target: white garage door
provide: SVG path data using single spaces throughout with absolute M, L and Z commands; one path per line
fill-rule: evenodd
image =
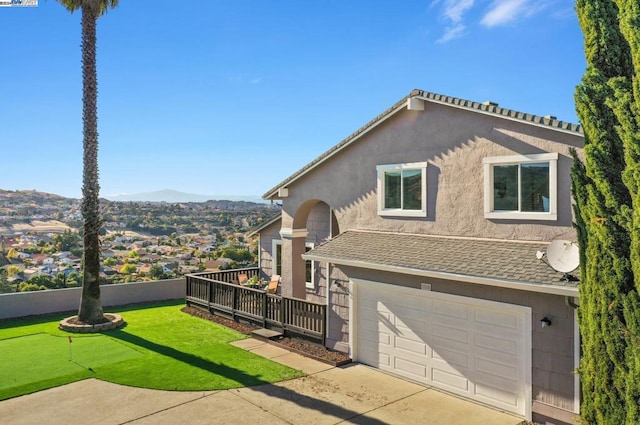
M 354 305 L 356 343 L 354 353 L 358 361 L 404 377 L 454 393 L 526 417 L 530 416 L 530 400 L 531 316 L 530 309 L 526 307 L 357 280 L 354 284 Z

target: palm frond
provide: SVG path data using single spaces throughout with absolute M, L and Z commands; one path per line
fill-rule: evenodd
M 79 9 L 84 8 L 89 11 L 93 12 L 94 16 L 99 17 L 106 13 L 108 9 L 112 9 L 118 6 L 119 0 L 57 0 L 59 3 L 72 13 Z

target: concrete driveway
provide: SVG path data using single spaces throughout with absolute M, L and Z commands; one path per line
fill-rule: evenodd
M 306 372 L 308 376 L 278 383 L 230 390 L 197 392 L 172 392 L 128 387 L 91 379 L 0 402 L 2 422 L 9 424 L 137 424 L 294 424 L 421 424 L 444 425 L 462 424 L 469 425 L 518 425 L 522 419 L 432 389 L 396 378 L 364 365 L 355 364 L 337 368 L 309 359 L 255 339 L 246 339 L 233 344 L 263 356 Z

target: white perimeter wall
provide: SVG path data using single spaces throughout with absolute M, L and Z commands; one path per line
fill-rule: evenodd
M 16 293 L 0 294 L 0 319 L 28 316 L 70 311 L 77 311 L 80 303 L 81 293 L 81 287 L 51 290 Z M 186 292 L 185 278 L 147 282 L 128 283 L 101 285 L 101 297 L 103 306 L 107 307 L 137 303 L 158 301 L 185 298 Z

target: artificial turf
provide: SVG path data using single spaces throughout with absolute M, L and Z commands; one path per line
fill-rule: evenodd
M 54 316 L 0 323 L 0 400 L 92 377 L 115 383 L 139 387 L 167 390 L 217 390 L 275 382 L 301 376 L 303 373 L 228 344 L 245 336 L 223 326 L 181 313 L 182 303 L 166 303 L 158 305 L 146 305 L 117 310 L 124 318 L 127 325 L 119 329 L 99 334 L 70 334 L 56 328 L 62 317 Z

